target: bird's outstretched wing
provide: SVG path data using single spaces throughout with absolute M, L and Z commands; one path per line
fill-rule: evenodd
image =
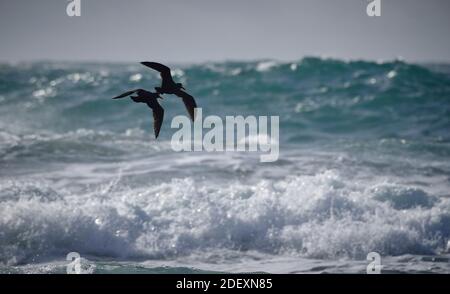
M 172 84 L 174 83 L 170 68 L 162 64 L 154 62 L 141 62 L 141 64 L 157 71 L 160 72 L 161 77 L 162 81 L 162 85 L 164 88 L 164 85 L 168 84 Z
M 139 90 L 137 89 L 135 90 L 128 91 L 122 94 L 112 98 L 113 99 L 118 99 L 127 97 L 131 95 L 132 94 L 133 94 Z
M 195 119 L 195 108 L 197 108 L 197 105 L 194 99 L 194 97 L 187 93 L 181 90 L 179 90 L 174 93 L 174 94 L 182 98 L 183 102 L 184 103 L 187 110 L 192 121 L 196 120 Z
M 147 103 L 148 106 L 152 109 L 153 113 L 153 129 L 154 127 L 155 138 L 158 138 L 163 121 L 164 117 L 164 110 L 156 100 L 156 103 L 152 103 L 152 104 Z

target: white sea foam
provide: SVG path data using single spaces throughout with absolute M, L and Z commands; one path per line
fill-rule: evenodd
M 25 63 L 1 68 L 6 87 L 0 96 L 0 273 L 14 271 L 18 268 L 1 264 L 18 265 L 26 272 L 65 272 L 67 252 L 77 251 L 84 257 L 97 263 L 99 271 L 104 270 L 102 263 L 116 264 L 125 272 L 133 272 L 140 266 L 181 266 L 230 271 L 262 270 L 274 272 L 326 272 L 330 271 L 365 272 L 367 251 L 378 251 L 387 269 L 394 263 L 403 271 L 448 272 L 449 263 L 429 261 L 422 254 L 437 254 L 444 257 L 450 234 L 448 119 L 448 68 L 443 65 L 441 74 L 430 68 L 401 62 L 387 62 L 382 65 L 364 61 L 347 61 L 306 58 L 301 61 L 285 63 L 268 61 L 211 63 L 204 65 L 185 66 L 175 74 L 178 82 L 183 83 L 209 115 L 280 115 L 280 156 L 278 161 L 261 165 L 256 154 L 242 152 L 228 153 L 172 152 L 169 139 L 172 134 L 165 122 L 159 140 L 154 139 L 150 110 L 125 100 L 115 101 L 109 99 L 129 88 L 131 75 L 140 74 L 147 85 L 158 85 L 160 75 L 139 65 L 58 63 Z M 160 101 L 166 110 L 166 120 L 186 112 L 179 99 L 171 98 Z M 249 136 L 245 140 L 251 142 L 262 138 Z M 277 101 L 277 107 L 270 107 L 268 101 Z
M 411 253 L 432 253 L 445 247 L 445 239 L 449 237 L 450 217 L 450 201 L 442 199 L 427 207 L 414 207 L 404 210 L 398 210 L 388 202 L 379 200 L 373 187 L 344 181 L 337 173 L 330 171 L 310 176 L 292 176 L 280 181 L 261 180 L 255 186 L 239 182 L 223 184 L 198 184 L 191 178 L 173 179 L 157 185 L 132 188 L 122 183 L 121 178 L 115 178 L 101 186 L 85 188 L 82 192 L 74 193 L 69 189 L 53 189 L 51 183 L 43 181 L 3 180 L 0 184 L 0 259 L 2 263 L 14 264 L 59 256 L 75 251 L 88 255 L 111 256 L 118 258 L 144 257 L 149 258 L 165 258 L 224 249 L 239 252 L 250 250 L 267 254 L 322 258 L 333 258 L 344 257 L 364 259 L 367 252 L 377 251 L 385 255 L 395 255 Z M 411 193 L 407 187 L 403 193 Z
M 276 66 L 278 64 L 274 61 L 265 61 L 257 64 L 256 69 L 257 71 L 261 72 L 268 71 L 272 68 Z
M 129 79 L 132 82 L 137 82 L 141 81 L 143 76 L 141 75 L 143 74 L 137 73 L 132 75 L 131 75 Z

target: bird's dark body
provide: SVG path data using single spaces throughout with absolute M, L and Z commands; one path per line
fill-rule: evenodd
M 159 135 L 160 129 L 161 128 L 164 116 L 164 110 L 156 99 L 161 98 L 159 93 L 154 93 L 141 89 L 137 89 L 135 90 L 129 91 L 122 94 L 113 98 L 113 99 L 117 99 L 124 98 L 128 96 L 136 103 L 146 103 L 148 107 L 152 109 L 154 121 L 153 125 L 156 139 Z M 138 95 L 136 96 L 130 96 L 132 95 Z
M 155 87 L 156 93 L 153 93 L 142 89 L 138 89 L 126 92 L 112 99 L 116 99 L 123 98 L 128 96 L 136 103 L 146 103 L 148 107 L 153 110 L 155 136 L 157 139 L 161 127 L 164 115 L 164 110 L 156 99 L 161 98 L 160 94 L 174 94 L 182 99 L 190 116 L 191 120 L 195 120 L 195 108 L 197 108 L 196 102 L 192 96 L 184 91 L 183 84 L 174 82 L 171 73 L 170 68 L 162 64 L 154 62 L 142 62 L 141 64 L 160 72 L 162 82 L 160 87 Z M 136 93 L 137 96 L 129 96 Z
M 154 88 L 158 93 L 163 94 L 175 94 L 181 90 L 184 89 L 181 83 L 173 83 L 175 84 L 170 84 L 163 86 Z
M 155 87 L 156 93 L 165 94 L 173 94 L 183 99 L 183 101 L 191 119 L 191 120 L 195 120 L 195 109 L 197 106 L 195 100 L 191 95 L 184 91 L 185 89 L 181 83 L 175 83 L 171 74 L 170 68 L 162 64 L 154 62 L 141 62 L 143 65 L 153 69 L 159 72 L 162 80 L 162 83 L 160 87 Z

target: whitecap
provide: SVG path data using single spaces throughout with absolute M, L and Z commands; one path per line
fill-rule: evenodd
M 265 61 L 263 62 L 259 62 L 256 67 L 256 70 L 260 72 L 263 72 L 268 71 L 272 68 L 276 66 L 278 64 L 274 61 Z
M 130 76 L 129 80 L 132 82 L 139 82 L 142 78 L 143 77 L 142 74 L 138 73 L 136 74 L 134 74 Z
M 388 77 L 386 78 L 392 79 L 397 76 L 397 72 L 395 70 L 391 70 L 391 72 L 390 70 L 386 76 Z
M 61 190 L 49 201 L 26 191 L 21 192 L 21 197 L 14 196 L 0 201 L 0 231 L 9 238 L 0 238 L 0 262 L 19 263 L 28 261 L 38 254 L 44 257 L 76 251 L 83 255 L 88 253 L 103 256 L 111 256 L 119 259 L 140 256 L 151 258 L 175 256 L 185 256 L 211 248 L 229 250 L 243 249 L 262 253 L 319 258 L 349 258 L 364 259 L 368 251 L 377 251 L 384 255 L 431 253 L 439 251 L 450 233 L 450 201 L 444 200 L 420 207 L 410 207 L 407 213 L 401 213 L 389 204 L 369 196 L 373 189 L 355 181 L 347 181 L 334 171 L 327 171 L 319 174 L 290 176 L 280 180 L 261 180 L 253 184 L 237 181 L 222 183 L 200 183 L 191 178 L 176 178 L 157 184 L 130 187 L 121 182 L 127 175 L 108 179 L 104 185 L 114 188 L 86 189 L 81 193 Z M 36 182 L 30 185 L 45 194 L 42 183 Z M 19 187 L 25 183 L 19 179 L 13 179 L 14 186 Z

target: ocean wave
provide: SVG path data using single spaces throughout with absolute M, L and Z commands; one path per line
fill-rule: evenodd
M 76 63 L 39 62 L 0 66 L 0 262 L 7 265 L 32 264 L 49 260 L 63 260 L 67 252 L 76 251 L 83 255 L 124 261 L 134 259 L 171 261 L 181 258 L 224 264 L 244 258 L 263 259 L 268 256 L 287 259 L 364 260 L 368 252 L 376 251 L 385 256 L 411 254 L 438 254 L 444 249 L 450 234 L 449 194 L 450 118 L 450 67 L 412 64 L 397 60 L 384 62 L 352 61 L 308 57 L 297 61 L 285 62 L 270 60 L 247 62 L 234 61 L 172 66 L 176 80 L 183 82 L 206 115 L 280 116 L 280 159 L 275 163 L 260 163 L 257 153 L 235 152 L 173 152 L 170 145 L 172 117 L 187 113 L 179 98 L 167 95 L 161 102 L 165 110 L 165 120 L 158 140 L 153 139 L 151 110 L 126 99 L 115 101 L 110 98 L 133 88 L 151 89 L 160 83 L 158 74 L 138 64 Z
M 380 136 L 427 137 L 449 139 L 447 130 L 450 126 L 450 70 L 443 65 L 439 68 L 394 61 L 379 63 L 367 61 L 347 61 L 310 57 L 294 62 L 265 61 L 208 63 L 184 66 L 174 66 L 173 73 L 186 85 L 206 114 L 223 115 L 234 115 L 237 110 L 244 115 L 279 115 L 282 128 L 290 132 L 303 127 L 320 134 L 360 134 L 365 131 Z M 106 64 L 34 63 L 26 65 L 7 65 L 0 68 L 1 89 L 0 114 L 13 123 L 32 122 L 33 126 L 68 131 L 74 128 L 85 129 L 100 128 L 106 130 L 119 129 L 123 131 L 132 127 L 150 128 L 150 111 L 126 101 L 111 101 L 110 98 L 130 88 L 141 88 L 151 89 L 159 84 L 158 76 L 145 68 L 136 65 Z M 168 98 L 161 102 L 168 108 L 166 119 L 186 111 L 178 99 Z
M 413 205 L 400 206 L 379 198 L 380 188 L 354 184 L 340 177 L 336 172 L 330 171 L 310 176 L 290 176 L 281 181 L 262 180 L 255 185 L 247 185 L 239 182 L 229 185 L 202 185 L 189 178 L 174 179 L 157 185 L 135 188 L 122 184 L 119 178 L 94 189 L 87 189 L 81 194 L 73 194 L 69 191 L 53 191 L 49 183 L 10 180 L 1 182 L 0 223 L 0 260 L 7 264 L 20 264 L 63 255 L 75 250 L 83 255 L 106 256 L 122 259 L 128 258 L 165 259 L 221 249 L 231 250 L 239 254 L 252 251 L 270 254 L 329 259 L 345 257 L 363 259 L 369 251 L 377 251 L 384 255 L 421 254 L 431 254 L 439 252 L 450 234 L 450 202 L 446 199 L 440 199 L 427 206 L 416 205 L 417 199 L 411 198 Z M 388 198 L 406 197 L 411 194 L 411 187 L 397 188 Z
M 16 134 L 12 134 L 8 132 L 0 132 L 0 138 L 2 138 L 0 145 L 0 158 L 4 160 L 13 160 L 19 158 L 23 158 L 34 159 L 42 161 L 53 160 L 58 160 L 62 161 L 72 159 L 79 162 L 83 162 L 90 161 L 94 159 L 101 160 L 118 160 L 124 155 L 134 151 L 141 156 L 155 152 L 166 150 L 170 148 L 169 142 L 165 142 L 158 144 L 154 144 L 154 140 L 143 130 L 135 128 L 126 130 L 122 133 L 116 133 L 108 131 L 100 131 L 84 129 L 80 129 L 63 133 L 43 132 Z

